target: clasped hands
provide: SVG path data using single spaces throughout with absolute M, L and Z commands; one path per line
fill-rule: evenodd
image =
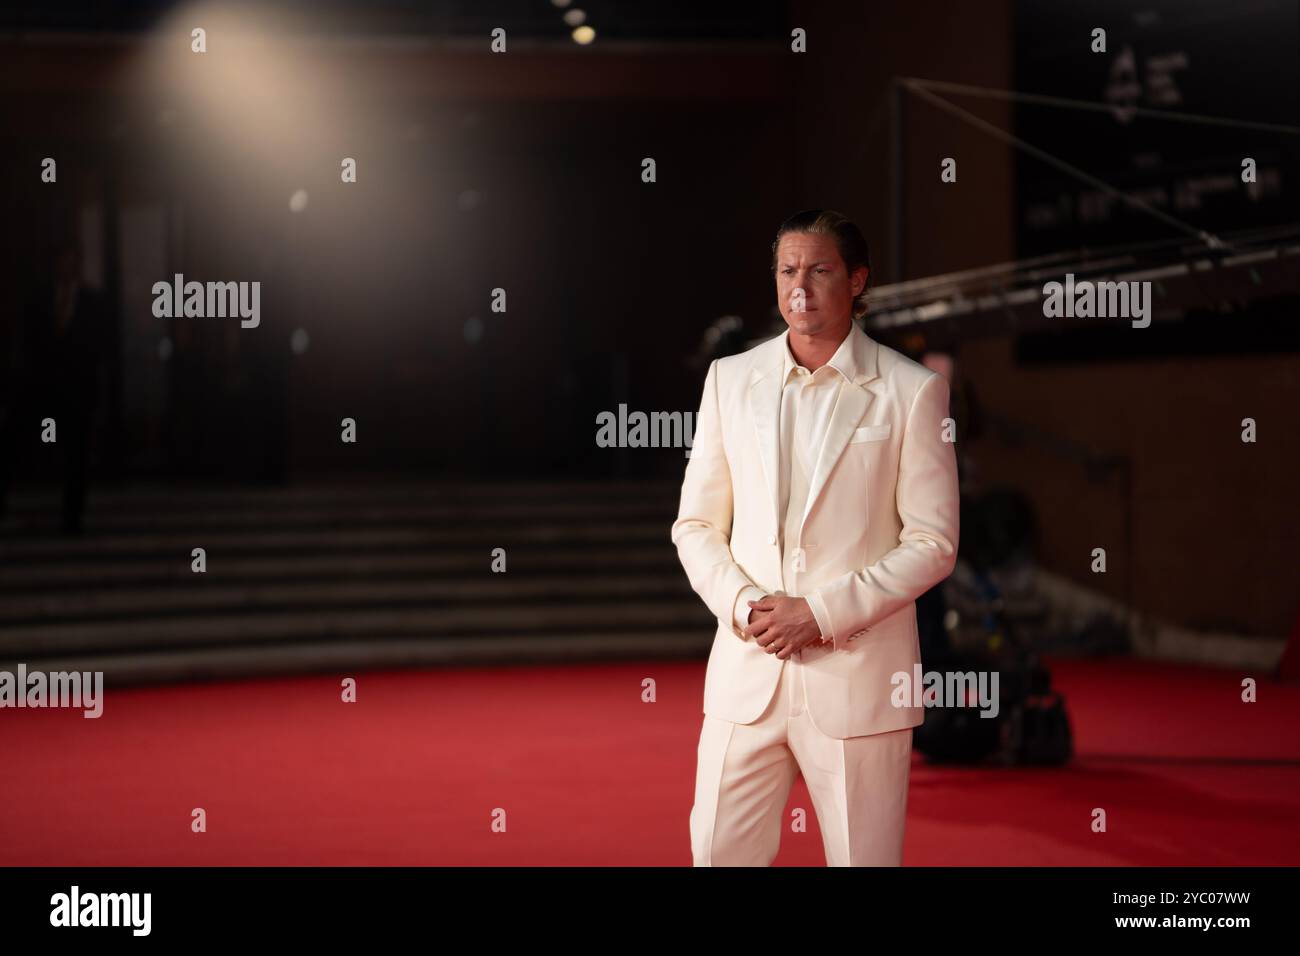
M 806 599 L 781 595 L 768 595 L 757 601 L 746 601 L 750 608 L 749 620 L 742 633 L 747 637 L 751 637 L 770 654 L 784 660 L 811 643 L 818 642 L 824 643 L 819 626 Z

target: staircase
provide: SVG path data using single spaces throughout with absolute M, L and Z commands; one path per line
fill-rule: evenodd
M 436 484 L 388 481 L 262 489 L 158 486 L 91 493 L 83 537 L 60 536 L 57 491 L 15 493 L 0 529 L 0 669 L 103 671 L 113 685 L 362 668 L 706 655 L 716 622 L 689 586 L 669 537 L 680 485 L 674 482 L 592 482 Z M 206 550 L 207 572 L 192 572 L 192 548 Z M 504 548 L 506 571 L 493 573 L 493 551 Z

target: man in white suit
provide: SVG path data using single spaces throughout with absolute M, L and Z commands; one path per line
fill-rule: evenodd
M 672 538 L 692 587 L 719 621 L 708 662 L 690 831 L 694 865 L 770 865 L 778 850 L 784 811 L 796 770 L 803 773 L 818 818 L 828 865 L 900 865 L 913 727 L 923 722 L 923 710 L 896 692 L 895 673 L 911 678 L 920 658 L 914 599 L 950 574 L 957 556 L 959 495 L 947 382 L 943 377 L 867 336 L 854 321 L 863 314 L 870 266 L 867 244 L 856 226 L 833 211 L 809 210 L 784 222 L 772 247 L 777 297 L 788 331 L 743 353 L 713 361 L 708 370 Z

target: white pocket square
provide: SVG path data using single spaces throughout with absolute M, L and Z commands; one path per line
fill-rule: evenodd
M 855 429 L 850 443 L 856 443 L 880 440 L 889 437 L 891 429 L 891 423 L 886 423 L 880 425 L 866 426 Z

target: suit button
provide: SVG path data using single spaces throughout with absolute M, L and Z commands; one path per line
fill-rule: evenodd
M 776 545 L 777 541 L 777 535 L 770 535 L 767 542 L 771 545 Z

